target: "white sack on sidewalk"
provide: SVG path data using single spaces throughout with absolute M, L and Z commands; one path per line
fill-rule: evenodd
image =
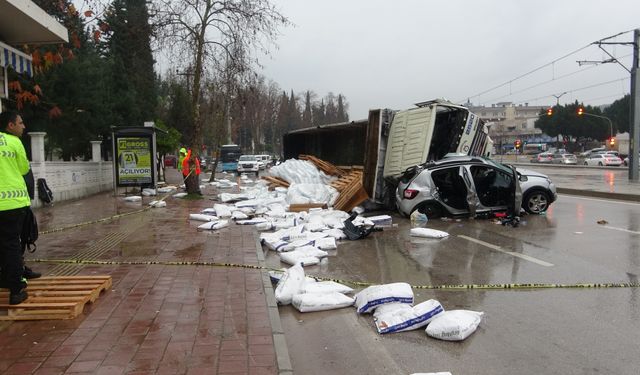
M 409 309 L 396 310 L 383 314 L 379 314 L 375 320 L 376 328 L 380 334 L 399 332 L 417 329 L 425 326 L 440 314 L 444 312 L 442 305 L 436 300 L 431 299 L 416 305 Z
M 178 193 L 171 195 L 175 198 L 182 198 L 188 195 L 186 192 L 181 192 L 183 193 Z
M 453 310 L 447 311 L 440 314 L 434 319 L 430 323 L 425 330 L 428 335 L 435 338 L 448 341 L 460 341 L 465 339 L 475 331 L 480 323 L 484 313 L 467 310 Z
M 320 282 L 304 283 L 304 293 L 329 293 L 333 292 L 342 293 L 349 293 L 353 292 L 353 289 L 343 284 L 332 281 L 318 281 Z
M 410 235 L 412 236 L 430 238 L 444 238 L 449 236 L 450 235 L 446 232 L 428 228 L 412 228 L 410 231 Z
M 322 250 L 330 250 L 337 249 L 337 244 L 336 246 L 335 238 L 331 237 L 326 237 L 324 238 L 320 238 L 315 240 L 314 246 Z
M 335 228 L 333 229 L 325 230 L 321 233 L 324 233 L 331 237 L 335 238 L 337 240 L 343 239 L 347 238 L 342 229 L 339 229 Z
M 280 260 L 285 263 L 290 264 L 296 264 L 300 263 L 304 266 L 314 265 L 319 263 L 319 259 L 323 257 L 327 256 L 327 253 L 312 246 L 303 246 L 293 251 L 282 253 L 280 253 Z
M 222 218 L 231 216 L 231 208 L 228 206 L 221 204 L 214 204 L 214 208 L 217 216 Z
M 167 205 L 167 203 L 165 201 L 161 200 L 156 200 L 149 202 L 149 206 L 156 208 L 160 208 L 168 206 Z
M 147 196 L 153 196 L 157 195 L 157 193 L 155 189 L 148 188 L 144 188 L 142 191 L 142 195 Z
M 169 193 L 175 190 L 177 190 L 177 187 L 170 185 L 169 186 L 161 187 L 163 188 L 158 188 L 157 191 L 159 193 Z
M 269 249 L 273 251 L 280 252 L 286 252 L 291 251 L 295 248 L 291 244 L 285 241 L 283 241 L 279 239 L 271 237 L 266 237 L 262 239 L 263 244 Z
M 286 270 L 284 274 L 278 283 L 275 292 L 275 297 L 278 303 L 282 305 L 287 305 L 291 303 L 293 296 L 300 293 L 303 287 L 305 275 L 302 265 L 296 264 Z
M 301 312 L 309 312 L 330 310 L 347 307 L 353 305 L 354 299 L 337 292 L 332 292 L 328 293 L 314 294 L 315 293 L 307 294 L 297 294 L 292 297 L 292 305 Z
M 390 303 L 378 306 L 375 310 L 373 314 L 374 319 L 376 319 L 380 316 L 389 313 L 399 310 L 411 310 L 413 306 L 409 304 L 396 302 L 397 303 Z
M 124 201 L 131 202 L 140 202 L 142 199 L 142 197 L 138 196 L 130 196 L 123 198 Z
M 221 229 L 228 226 L 228 221 L 226 220 L 221 220 L 219 221 L 214 221 L 208 222 L 198 226 L 198 229 L 205 230 L 216 230 Z
M 381 305 L 389 303 L 398 302 L 412 304 L 414 296 L 411 287 L 408 283 L 398 282 L 400 283 L 394 283 L 371 286 L 363 290 L 355 295 L 357 311 L 359 313 L 369 313 Z
M 234 220 L 245 220 L 249 218 L 246 214 L 239 210 L 235 210 L 237 211 L 233 211 L 231 217 Z
M 212 215 L 202 214 L 190 214 L 189 217 L 190 220 L 200 221 L 207 222 L 213 221 L 217 221 L 220 219 L 217 217 Z

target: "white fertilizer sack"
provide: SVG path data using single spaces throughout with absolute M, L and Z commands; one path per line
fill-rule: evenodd
M 234 220 L 245 220 L 249 218 L 246 214 L 241 211 L 237 210 L 235 211 L 233 211 L 231 217 Z
M 305 276 L 304 271 L 301 265 L 296 264 L 285 271 L 278 284 L 275 291 L 275 297 L 278 303 L 282 305 L 287 305 L 291 303 L 293 296 L 300 293 L 303 287 Z
M 165 201 L 158 200 L 154 200 L 154 201 L 149 202 L 149 206 L 156 208 L 160 208 L 168 206 L 167 205 Z
M 218 217 L 212 215 L 202 214 L 190 214 L 189 217 L 190 220 L 200 221 L 207 222 L 213 221 L 217 221 L 219 220 Z
M 465 339 L 475 331 L 482 320 L 483 312 L 479 312 L 467 310 L 450 310 L 442 313 L 432 320 L 425 330 L 428 335 L 435 338 L 448 341 L 460 341 Z
M 331 237 L 335 238 L 337 240 L 344 239 L 347 237 L 341 229 L 333 228 L 335 229 L 331 229 L 323 231 L 322 233 L 324 233 Z
M 376 327 L 380 334 L 399 332 L 417 329 L 425 326 L 440 314 L 444 312 L 442 305 L 436 300 L 431 299 L 414 306 L 410 309 L 395 310 L 387 313 L 378 315 L 375 321 Z
M 123 198 L 124 201 L 131 202 L 140 202 L 142 199 L 142 197 L 138 196 L 130 196 Z
M 146 188 L 142 190 L 142 195 L 147 196 L 153 196 L 157 195 L 156 190 L 154 189 L 148 188 Z
M 168 193 L 172 191 L 177 190 L 177 187 L 173 186 L 169 185 L 171 186 L 167 186 L 160 188 L 157 189 L 157 192 L 163 194 Z
M 343 284 L 338 283 L 333 281 L 319 281 L 321 282 L 305 283 L 304 286 L 304 293 L 330 293 L 334 292 L 341 293 L 349 293 L 353 292 L 353 289 Z
M 240 225 L 254 225 L 268 222 L 268 220 L 263 218 L 252 218 L 254 219 L 242 220 L 238 220 L 236 223 Z
M 173 197 L 176 198 L 182 198 L 188 195 L 186 192 L 182 192 L 184 193 L 179 193 L 173 194 Z
M 452 373 L 450 372 L 430 372 L 428 373 L 414 373 L 410 375 L 452 375 Z
M 375 310 L 373 314 L 374 319 L 376 319 L 381 315 L 393 312 L 397 310 L 411 310 L 413 306 L 409 305 L 410 304 L 395 302 L 397 303 L 390 303 L 378 306 Z
M 379 306 L 384 304 L 398 302 L 412 304 L 414 296 L 411 287 L 408 283 L 398 282 L 400 283 L 394 283 L 371 286 L 363 290 L 355 295 L 357 311 L 359 313 L 370 313 Z
M 330 250 L 337 249 L 337 244 L 336 246 L 335 238 L 331 237 L 328 237 L 324 238 L 320 238 L 315 240 L 315 247 L 316 247 L 322 250 Z
M 317 257 L 309 255 L 295 251 L 291 251 L 287 252 L 280 253 L 280 260 L 287 264 L 293 265 L 300 264 L 303 266 L 309 266 L 318 264 L 321 260 Z
M 428 228 L 412 228 L 410 231 L 410 235 L 412 236 L 430 238 L 438 238 L 438 239 L 447 237 L 450 235 L 446 232 Z
M 218 221 L 212 221 L 198 226 L 198 229 L 207 230 L 216 230 L 221 229 L 228 226 L 228 221 L 226 220 L 222 220 Z
M 262 240 L 265 245 L 269 249 L 273 251 L 282 252 L 286 252 L 291 251 L 295 248 L 289 243 L 278 239 L 277 238 L 267 237 Z
M 313 294 L 297 294 L 292 297 L 292 305 L 301 312 L 308 312 L 329 310 L 347 307 L 353 305 L 354 299 L 337 292 L 329 292 L 331 293 Z
M 206 208 L 201 211 L 202 214 L 206 214 L 215 215 L 216 213 L 214 208 Z
M 230 207 L 227 206 L 222 204 L 214 204 L 214 208 L 218 217 L 230 217 L 231 215 L 231 211 Z

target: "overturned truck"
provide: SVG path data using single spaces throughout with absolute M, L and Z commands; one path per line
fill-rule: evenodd
M 368 119 L 344 123 L 324 125 L 288 132 L 283 138 L 283 155 L 285 159 L 296 158 L 300 155 L 312 155 L 339 166 L 362 166 L 362 186 L 370 198 L 364 205 L 370 208 L 382 206 L 388 208 L 394 207 L 394 193 L 399 179 L 407 168 L 430 161 L 440 160 L 449 154 L 460 154 L 476 156 L 489 156 L 493 143 L 488 136 L 488 129 L 481 119 L 464 107 L 443 100 L 435 100 L 415 104 L 417 108 L 399 111 L 384 109 L 369 110 Z

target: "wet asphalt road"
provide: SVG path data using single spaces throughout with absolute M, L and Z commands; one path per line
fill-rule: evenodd
M 446 342 L 427 337 L 423 329 L 381 336 L 377 333 L 371 315 L 357 315 L 354 308 L 304 314 L 287 305 L 279 308 L 293 369 L 296 374 L 410 374 L 416 372 L 449 371 L 453 374 L 637 374 L 640 367 L 640 288 L 591 288 L 587 289 L 548 289 L 437 291 L 414 288 L 416 303 L 435 297 L 447 309 L 467 309 L 486 312 L 478 331 L 463 342 Z M 368 239 L 342 243 L 320 265 L 305 268 L 307 274 L 341 279 L 382 283 L 403 281 L 415 285 L 528 283 L 637 283 L 640 272 L 640 204 L 561 195 L 544 216 L 524 216 L 518 228 L 505 227 L 488 220 L 431 220 L 425 226 L 449 232 L 451 237 L 442 240 L 422 239 L 409 236 L 410 222 L 394 215 L 396 227 L 372 234 Z M 267 252 L 267 264 L 272 267 L 283 267 L 275 253 Z M 597 224 L 604 219 L 608 224 Z

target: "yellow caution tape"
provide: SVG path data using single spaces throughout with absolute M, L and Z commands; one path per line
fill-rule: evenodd
M 599 288 L 636 288 L 640 287 L 640 283 L 577 283 L 571 284 L 549 283 L 510 283 L 506 284 L 455 284 L 433 285 L 412 285 L 411 287 L 415 289 L 436 290 L 468 290 L 472 289 L 483 290 L 535 289 L 568 288 L 580 289 Z M 240 268 L 272 271 L 283 273 L 282 269 L 276 269 L 267 267 L 252 265 L 229 263 L 206 262 L 194 261 L 113 261 L 61 259 L 28 259 L 29 262 L 53 263 L 64 264 L 117 265 L 157 265 L 180 266 L 196 266 L 217 267 Z M 344 284 L 363 287 L 375 285 L 380 285 L 380 283 L 361 282 L 357 281 L 323 277 L 308 275 L 308 276 L 317 280 L 338 282 Z

